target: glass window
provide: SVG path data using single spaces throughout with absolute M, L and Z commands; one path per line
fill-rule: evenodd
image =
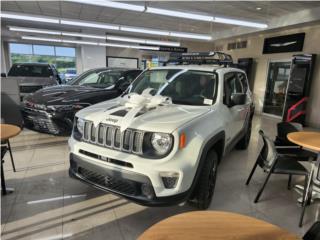
M 44 45 L 21 44 L 15 43 L 9 43 L 10 48 L 11 64 L 20 63 L 46 63 L 51 64 L 56 66 L 57 70 L 61 73 L 65 72 L 68 68 L 76 68 L 75 48 Z
M 37 45 L 33 45 L 33 52 L 34 50 L 33 54 L 35 55 L 39 55 L 54 56 L 55 54 L 54 48 L 53 46 Z
M 75 57 L 75 48 L 61 47 L 55 47 L 56 52 L 56 56 L 74 57 Z
M 199 71 L 187 71 L 172 69 L 165 69 L 161 70 L 154 70 L 146 71 L 135 80 L 131 88 L 131 92 L 141 93 L 144 89 L 149 88 L 154 88 L 153 94 L 159 94 L 170 97 L 175 104 L 196 105 L 209 105 L 213 104 L 216 94 L 217 81 L 216 74 L 207 72 Z M 176 74 L 180 72 L 175 78 L 174 76 Z
M 32 47 L 32 45 L 28 44 L 22 44 L 10 43 L 9 45 L 10 51 L 11 53 L 26 54 L 33 54 Z

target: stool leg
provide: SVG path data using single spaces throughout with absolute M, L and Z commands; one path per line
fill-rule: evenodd
M 11 159 L 12 167 L 13 167 L 13 171 L 16 172 L 16 170 L 14 162 L 12 153 L 11 149 L 11 146 L 8 138 L 7 142 L 10 155 Z
M 288 186 L 287 187 L 289 191 L 291 188 L 292 175 L 290 174 L 289 173 Z
M 1 160 L 1 182 L 2 194 L 5 195 L 6 195 L 7 191 L 6 193 L 6 188 L 4 175 L 3 166 L 3 160 Z

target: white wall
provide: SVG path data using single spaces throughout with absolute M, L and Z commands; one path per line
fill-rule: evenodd
M 95 46 L 82 45 L 77 48 L 76 53 L 76 58 L 77 72 L 80 73 L 93 68 L 106 67 L 106 49 L 105 47 Z

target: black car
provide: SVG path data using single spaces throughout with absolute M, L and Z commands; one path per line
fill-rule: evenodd
M 25 127 L 41 132 L 57 135 L 70 135 L 72 128 L 74 115 L 79 110 L 93 104 L 114 98 L 120 95 L 141 72 L 141 70 L 135 69 L 113 68 L 100 68 L 87 71 L 76 78 L 70 81 L 67 85 L 63 85 L 44 88 L 33 93 L 24 98 L 21 110 Z

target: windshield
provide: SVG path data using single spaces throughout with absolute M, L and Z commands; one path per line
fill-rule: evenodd
M 212 72 L 196 71 L 192 70 L 170 69 L 163 69 L 159 70 L 149 70 L 140 75 L 132 84 L 130 92 L 134 92 L 140 94 L 147 88 L 153 88 L 152 94 L 159 94 L 165 96 L 170 96 L 174 104 L 199 105 L 211 105 L 214 103 L 216 96 L 217 82 L 217 75 Z
M 31 77 L 48 77 L 53 76 L 53 73 L 51 67 L 47 65 L 40 65 L 22 64 L 18 64 L 12 66 L 7 76 Z
M 114 85 L 119 79 L 122 75 L 122 71 L 118 70 L 102 70 L 104 71 L 99 70 L 95 70 L 93 71 L 88 71 L 82 74 L 71 82 L 70 81 L 70 85 L 79 85 L 97 87 L 102 88 L 106 88 L 114 86 Z

